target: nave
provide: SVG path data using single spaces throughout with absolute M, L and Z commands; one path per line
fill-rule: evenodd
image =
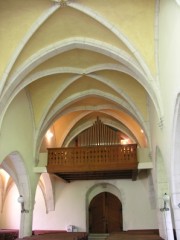
M 19 234 L 11 240 L 28 237 L 51 239 L 52 235 L 32 236 L 33 229 L 60 230 L 65 231 L 71 224 L 80 231 L 96 233 L 101 231 L 94 230 L 96 222 L 89 213 L 90 202 L 99 194 L 107 192 L 115 195 L 122 204 L 121 219 L 121 229 L 111 229 L 104 232 L 115 232 L 131 230 L 158 229 L 158 234 L 139 235 L 126 232 L 121 236 L 111 235 L 106 237 L 137 239 L 157 238 L 159 234 L 163 239 L 175 240 L 174 234 L 180 239 L 180 99 L 180 0 L 113 0 L 109 1 L 99 0 L 95 1 L 89 0 L 10 0 L 6 1 L 0 0 L 0 43 L 1 49 L 0 80 L 0 230 L 17 229 Z M 49 163 L 49 152 L 53 147 L 55 151 Z M 120 145 L 127 150 L 119 151 L 116 145 Z M 129 150 L 129 145 L 135 145 L 137 150 Z M 137 153 L 137 158 L 131 159 L 131 153 Z M 103 206 L 107 206 L 105 197 L 101 197 L 105 202 Z

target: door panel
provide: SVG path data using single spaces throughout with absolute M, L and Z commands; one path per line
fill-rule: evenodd
M 104 233 L 117 232 L 122 231 L 122 207 L 121 203 L 118 198 L 114 195 L 110 193 L 106 192 L 103 192 L 94 197 L 91 202 L 89 208 L 89 232 L 94 233 Z
M 99 194 L 92 200 L 89 209 L 89 214 L 90 220 L 89 218 L 90 228 L 90 232 L 96 233 L 100 233 L 105 232 L 105 228 L 104 215 L 104 206 L 105 208 L 104 199 L 104 194 Z
M 106 213 L 108 230 L 109 234 L 111 232 L 117 232 L 122 231 L 122 207 L 121 203 L 117 197 L 109 193 L 106 196 Z

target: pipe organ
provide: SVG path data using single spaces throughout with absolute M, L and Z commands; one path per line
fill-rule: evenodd
M 102 123 L 102 122 L 97 116 L 97 119 L 93 126 L 85 130 L 77 136 L 77 146 L 90 146 L 109 145 L 116 145 L 120 144 L 120 140 L 121 140 L 120 136 L 120 132 L 115 130 L 108 126 Z

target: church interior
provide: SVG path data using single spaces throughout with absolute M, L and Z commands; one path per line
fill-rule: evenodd
M 180 239 L 180 30 L 180 0 L 98 0 L 94 1 L 90 0 L 0 0 L 0 44 L 1 48 L 0 81 L 0 236 L 7 231 L 18 231 L 19 239 L 46 232 L 68 233 L 79 240 L 96 239 L 92 234 L 100 234 L 111 240 L 120 239 L 115 236 L 111 238 L 109 234 L 121 233 L 125 238 L 125 233 L 141 233 L 146 234 L 157 233 L 157 239 L 171 240 Z

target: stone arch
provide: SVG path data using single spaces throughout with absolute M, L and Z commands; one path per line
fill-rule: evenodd
M 127 109 L 138 121 L 140 123 L 143 125 L 144 120 L 140 112 L 137 107 L 133 102 L 131 98 L 125 93 L 116 85 L 108 82 L 105 78 L 101 78 L 96 76 L 93 76 L 93 78 L 100 82 L 101 82 L 110 87 L 120 95 L 123 97 L 119 98 L 106 93 L 105 92 L 101 93 L 101 91 L 97 90 L 92 90 L 81 92 L 81 96 L 84 97 L 89 94 L 95 94 L 101 96 L 102 98 L 106 98 L 115 102 L 118 104 L 118 102 L 122 102 L 121 103 L 122 108 Z M 69 101 L 72 102 L 77 99 L 79 99 L 79 95 L 75 95 L 70 98 L 69 100 L 63 101 L 63 104 L 59 105 L 54 109 L 50 110 L 54 102 L 59 95 L 61 93 L 69 86 L 80 78 L 81 77 L 75 77 L 71 78 L 59 89 L 57 91 L 49 105 L 43 114 L 39 124 L 39 128 L 41 128 L 42 127 L 44 123 L 44 119 L 49 119 L 47 118 L 51 117 L 51 112 L 53 112 L 55 116 L 59 110 L 64 108 L 68 103 L 69 106 Z M 92 75 L 91 73 L 90 75 L 86 75 L 88 76 Z
M 3 169 L 0 169 L 0 210 L 1 214 L 3 211 L 4 203 L 5 203 L 8 192 L 10 191 L 13 186 L 14 182 L 12 177 Z
M 38 18 L 33 24 L 27 33 L 20 42 L 18 46 L 12 56 L 11 56 L 9 64 L 8 64 L 6 69 L 3 74 L 2 79 L 3 86 L 4 86 L 8 76 L 14 64 L 21 52 L 24 48 L 27 43 L 31 38 L 33 35 L 46 20 L 60 7 L 57 4 L 55 7 L 55 5 L 49 9 Z
M 38 184 L 42 192 L 44 198 L 46 210 L 46 214 L 47 213 L 50 211 L 54 211 L 55 209 L 54 195 L 53 188 L 52 180 L 51 176 L 47 173 L 42 173 Z
M 2 213 L 3 206 L 4 192 L 4 187 L 3 178 L 1 174 L 1 171 L 0 174 L 0 210 Z
M 77 127 L 73 132 L 68 135 L 67 136 L 64 141 L 62 146 L 65 147 L 67 147 L 73 138 L 76 136 L 82 131 L 89 128 L 89 127 L 93 126 L 94 121 L 90 120 L 80 126 Z M 133 143 L 138 142 L 135 136 L 130 132 L 128 128 L 127 128 L 122 124 L 116 124 L 118 123 L 111 121 L 113 120 L 109 120 L 105 118 L 101 118 L 101 119 L 106 125 L 114 127 L 119 130 L 125 133 L 133 142 Z M 59 146 L 61 146 L 60 143 Z
M 94 197 L 100 193 L 104 192 L 108 192 L 113 194 L 114 195 L 121 201 L 122 205 L 122 213 L 123 215 L 124 216 L 123 212 L 124 211 L 125 201 L 125 197 L 122 191 L 120 191 L 117 187 L 112 184 L 106 182 L 102 182 L 94 185 L 87 191 L 86 196 L 86 228 L 88 232 L 89 226 L 89 217 L 88 208 L 91 201 Z M 126 227 L 125 225 L 125 221 L 123 220 L 123 229 L 124 231 Z
M 22 213 L 21 216 L 21 220 L 19 233 L 19 237 L 22 238 L 27 230 L 28 230 L 27 235 L 31 235 L 32 234 L 31 230 L 33 229 L 31 227 L 27 229 L 28 224 L 30 227 L 32 224 L 32 215 L 34 204 L 34 199 L 32 194 L 30 180 L 22 157 L 18 151 L 14 151 L 7 155 L 1 164 L 2 169 L 4 169 L 12 178 L 16 184 L 17 187 L 20 195 L 22 195 L 24 199 L 24 208 L 29 211 L 27 212 L 29 213 Z
M 132 42 L 131 43 L 127 36 L 124 35 L 122 31 L 118 30 L 115 25 L 114 25 L 102 16 L 98 14 L 92 9 L 86 6 L 82 6 L 81 4 L 72 2 L 74 3 L 70 3 L 69 6 L 78 10 L 91 17 L 95 20 L 101 24 L 114 34 L 117 37 L 121 40 L 130 51 L 136 59 L 137 59 L 143 70 L 146 74 L 149 80 L 153 78 L 151 73 L 142 57 L 140 53 L 135 47 Z M 156 9 L 158 9 L 158 4 L 156 4 Z M 157 14 L 156 17 L 157 19 Z M 156 30 L 157 32 L 157 29 Z
M 25 205 L 26 205 L 28 200 L 33 200 L 31 199 L 30 184 L 29 178 L 27 174 L 27 173 L 22 156 L 17 152 L 12 152 L 5 158 L 1 165 L 2 169 L 4 169 L 12 178 L 16 184 L 20 194 L 21 196 L 22 194 L 25 200 Z M 26 206 L 29 208 L 32 207 L 28 204 L 30 206 Z
M 180 188 L 178 178 L 178 176 L 180 172 L 180 160 L 179 162 L 180 156 L 180 93 L 177 98 L 175 109 L 174 117 L 173 130 L 173 140 L 172 138 L 173 144 L 171 145 L 175 147 L 172 150 L 172 162 L 173 160 L 172 169 L 172 175 L 174 176 L 172 184 L 172 188 L 174 192 L 180 192 Z M 180 201 L 180 198 L 177 200 Z
M 179 211 L 180 204 L 179 206 L 180 200 L 180 187 L 179 183 L 180 179 L 180 94 L 178 94 L 176 102 L 175 107 L 173 122 L 172 126 L 173 126 L 172 146 L 173 146 L 171 154 L 172 164 L 172 183 L 171 181 L 172 189 L 172 200 L 174 217 L 175 231 L 176 231 L 177 239 L 179 239 L 180 237 L 180 230 L 179 226 L 180 216 L 180 209 Z
M 81 96 L 78 96 L 78 94 L 74 94 L 74 95 L 68 98 L 67 98 L 59 104 L 49 113 L 47 117 L 44 121 L 40 129 L 37 130 L 39 130 L 37 138 L 37 145 L 36 154 L 37 154 L 40 144 L 46 132 L 52 123 L 54 121 L 60 117 L 61 115 L 65 114 L 65 111 L 63 111 L 65 106 L 67 107 L 68 106 L 78 99 L 82 99 L 88 96 L 90 96 L 94 95 L 104 97 L 104 93 L 100 91 L 93 90 L 91 91 L 87 91 L 81 92 Z M 145 123 L 138 115 L 137 117 L 137 112 L 135 113 L 132 107 L 128 105 L 124 102 L 123 105 L 121 102 L 121 106 L 123 106 L 123 107 L 141 126 L 141 128 L 145 130 L 145 133 L 147 133 L 146 137 L 148 137 L 149 136 L 147 128 L 145 125 Z M 106 98 L 115 101 L 116 101 L 117 105 L 118 103 L 119 98 L 115 98 L 115 97 L 111 95 L 107 95 Z M 136 135 L 131 128 L 131 126 L 128 126 L 131 130 L 134 135 Z M 139 144 L 143 146 L 143 140 L 141 143 L 139 138 Z M 91 108 L 87 109 L 86 110 L 90 111 L 93 109 Z M 123 120 L 121 121 L 126 124 Z M 61 114 L 58 113 L 61 112 Z M 115 118 L 117 117 L 115 116 L 114 116 Z
M 116 60 L 120 63 L 124 63 L 126 66 L 130 68 L 135 76 L 140 76 L 136 80 L 140 82 L 141 85 L 145 88 L 153 102 L 159 116 L 160 118 L 162 114 L 159 97 L 157 91 L 151 83 L 147 81 L 147 79 L 142 70 L 134 60 L 127 54 L 121 53 L 123 52 L 116 48 L 111 45 L 107 44 L 87 38 L 86 39 L 78 38 L 71 38 L 64 41 L 61 41 L 52 46 L 52 45 L 49 46 L 40 51 L 35 54 L 30 58 L 26 60 L 18 70 L 9 80 L 10 84 L 11 83 L 3 93 L 2 96 L 3 99 L 6 99 L 7 103 L 2 110 L 1 118 L 0 120 L 2 121 L 5 112 L 8 106 L 14 97 L 20 90 L 23 83 L 23 79 L 25 79 L 25 76 L 29 74 L 34 68 L 48 59 L 64 52 L 76 48 L 85 49 L 106 55 Z

